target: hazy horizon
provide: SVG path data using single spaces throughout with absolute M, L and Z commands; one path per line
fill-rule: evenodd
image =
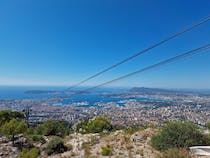
M 128 89 L 126 90 L 133 88 L 142 88 L 161 89 L 172 90 L 189 91 L 210 91 L 210 88 L 181 88 L 177 87 L 179 88 L 163 87 L 155 87 L 143 86 L 139 86 L 121 87 L 117 86 L 119 87 L 113 87 L 108 86 L 104 87 L 101 87 L 95 90 L 93 90 L 93 91 L 109 89 Z M 0 88 L 4 87 L 7 88 L 29 88 L 29 90 L 43 90 L 41 89 L 49 90 L 53 90 L 53 88 L 57 88 L 61 90 L 65 90 L 71 87 L 72 86 L 58 85 L 0 85 Z M 72 90 L 81 90 L 83 89 L 93 87 L 91 86 L 80 86 L 82 87 L 78 87 Z

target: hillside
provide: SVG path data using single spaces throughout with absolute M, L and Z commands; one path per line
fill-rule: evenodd
M 190 155 L 189 147 L 196 146 L 205 146 L 210 144 L 210 135 L 204 131 L 204 129 L 191 122 L 175 121 L 176 120 L 165 123 L 164 127 L 146 126 L 148 127 L 135 127 L 129 128 L 126 126 L 121 126 L 113 125 L 111 120 L 105 116 L 101 116 L 93 118 L 81 120 L 74 124 L 70 124 L 64 120 L 47 120 L 36 126 L 28 128 L 24 120 L 24 116 L 23 113 L 6 110 L 0 112 L 1 125 L 0 128 L 0 158 L 44 158 L 48 157 L 51 158 L 101 158 L 105 157 L 116 158 L 164 158 L 193 158 Z M 206 128 L 210 129 L 210 123 L 206 123 Z
M 59 158 L 82 158 L 87 157 L 96 158 L 100 158 L 107 157 L 102 155 L 102 148 L 110 148 L 111 152 L 109 157 L 112 158 L 120 157 L 118 158 L 130 157 L 134 157 L 138 158 L 145 157 L 155 158 L 158 152 L 151 147 L 149 143 L 152 135 L 154 135 L 155 131 L 154 129 L 149 128 L 147 129 L 138 131 L 132 134 L 130 134 L 122 130 L 117 130 L 117 131 L 101 135 L 99 133 L 93 134 L 85 134 L 75 133 L 71 134 L 64 138 L 64 143 L 70 150 L 65 152 L 61 154 L 54 154 L 50 156 L 46 155 L 44 149 L 52 137 L 45 137 L 46 141 L 44 144 L 35 142 L 33 145 L 41 149 L 40 157 Z M 17 156 L 18 150 L 16 147 L 12 147 L 12 145 L 10 141 L 4 137 L 1 137 L 1 141 L 0 156 L 3 157 L 13 157 Z

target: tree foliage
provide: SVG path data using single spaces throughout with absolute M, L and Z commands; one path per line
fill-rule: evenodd
M 70 126 L 68 122 L 63 120 L 55 121 L 57 120 L 48 120 L 43 123 L 44 124 L 39 125 L 36 129 L 36 133 L 40 135 L 50 136 L 51 135 L 63 137 L 69 134 L 70 128 Z
M 54 137 L 48 144 L 46 150 L 47 154 L 50 155 L 59 153 L 63 153 L 63 152 L 67 151 L 67 147 L 65 146 L 63 141 L 62 139 L 58 137 Z
M 34 142 L 39 142 L 43 144 L 47 142 L 46 141 L 43 135 L 39 135 L 33 134 L 32 135 L 28 135 L 28 138 Z
M 6 123 L 1 127 L 1 133 L 7 136 L 8 137 L 10 137 L 13 142 L 13 146 L 14 144 L 15 135 L 22 133 L 27 129 L 27 127 L 26 123 L 22 122 L 19 121 L 13 118 L 13 119 Z
M 93 120 L 92 120 L 88 123 L 88 127 L 87 131 L 91 133 L 96 133 L 103 132 L 105 130 L 109 131 L 113 129 L 112 128 L 111 121 L 105 117 L 103 116 L 97 118 Z
M 106 130 L 107 131 L 111 131 L 113 128 L 110 120 L 103 116 L 99 116 L 101 117 L 98 117 L 92 120 L 87 120 L 87 119 L 82 121 L 78 124 L 77 125 L 77 130 L 79 131 L 81 128 L 83 133 L 98 133 L 102 132 Z
M 0 111 L 0 127 L 6 123 L 13 119 L 20 120 L 24 119 L 25 117 L 23 113 L 21 112 L 14 111 L 8 110 L 2 110 L 4 111 Z
M 166 150 L 170 148 L 176 148 L 187 147 L 197 145 L 206 145 L 210 142 L 208 137 L 202 134 L 199 129 L 195 124 L 189 122 L 171 121 L 173 122 L 169 122 L 156 136 L 153 136 L 151 142 L 153 146 L 154 147 L 159 150 Z

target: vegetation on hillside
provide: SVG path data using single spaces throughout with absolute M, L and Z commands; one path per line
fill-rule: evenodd
M 105 156 L 111 156 L 113 151 L 113 148 L 109 145 L 105 146 L 107 147 L 102 147 L 102 155 Z
M 46 148 L 46 151 L 48 155 L 50 155 L 58 153 L 62 153 L 66 151 L 67 151 L 67 147 L 65 146 L 63 141 L 62 139 L 58 137 L 54 137 L 48 144 Z
M 171 149 L 165 151 L 161 154 L 157 157 L 159 158 L 191 158 L 191 157 L 187 151 L 185 151 L 175 148 Z
M 67 147 L 64 146 L 62 138 L 63 138 L 69 134 L 71 127 L 67 121 L 61 120 L 48 120 L 36 127 L 28 128 L 26 124 L 24 119 L 25 117 L 23 113 L 21 112 L 12 111 L 8 110 L 4 110 L 0 112 L 0 134 L 5 136 L 11 139 L 13 143 L 13 147 L 15 145 L 19 147 L 21 151 L 18 155 L 19 158 L 37 158 L 39 154 L 39 151 L 36 147 L 35 149 L 33 143 L 38 142 L 42 144 L 46 143 L 45 137 L 43 136 L 59 136 L 57 137 L 52 139 L 48 144 L 46 149 L 46 153 L 49 154 L 58 153 L 63 152 L 67 150 Z M 28 139 L 27 140 L 25 145 L 22 149 L 23 145 L 19 146 L 19 143 L 22 144 L 21 140 L 22 139 L 18 140 L 23 136 Z M 19 135 L 19 134 L 23 134 L 23 135 Z M 17 142 L 14 141 L 17 140 Z
M 29 149 L 25 149 L 25 148 L 18 154 L 18 158 L 37 158 L 39 155 L 39 149 L 35 148 Z
M 23 113 L 21 112 L 14 111 L 8 110 L 3 110 L 1 111 L 0 112 L 0 127 L 6 123 L 13 119 L 15 119 L 19 121 L 23 120 L 25 117 Z
M 210 122 L 207 122 L 206 125 L 209 130 L 210 130 Z
M 31 134 L 33 135 L 27 135 L 27 138 L 33 142 L 39 142 L 43 144 L 47 142 L 46 141 L 43 135 Z
M 125 148 L 129 151 L 133 148 L 132 143 L 133 140 L 138 141 L 146 141 L 147 136 L 152 137 L 151 142 L 154 151 L 154 148 L 160 151 L 158 158 L 190 158 L 189 152 L 186 150 L 189 146 L 200 145 L 210 145 L 210 136 L 203 134 L 201 129 L 196 125 L 190 122 L 172 121 L 167 123 L 157 134 L 153 136 L 148 133 L 144 135 L 139 136 L 135 134 L 145 129 L 143 128 L 138 128 L 114 127 L 109 119 L 104 116 L 100 116 L 93 119 L 85 119 L 74 125 L 76 127 L 73 132 L 77 132 L 91 136 L 90 132 L 99 137 L 94 141 L 91 137 L 91 141 L 87 141 L 89 138 L 84 142 L 82 143 L 81 150 L 83 150 L 86 156 L 90 156 L 92 151 L 93 146 L 99 143 L 100 139 L 102 139 L 113 131 L 118 132 L 117 136 L 122 134 L 122 139 L 120 136 L 117 141 L 123 141 L 119 144 L 123 145 L 127 145 L 122 148 Z M 67 121 L 61 120 L 49 120 L 45 121 L 41 124 L 36 127 L 28 128 L 24 120 L 24 114 L 19 112 L 15 112 L 7 110 L 0 112 L 0 134 L 12 139 L 13 145 L 17 144 L 19 138 L 23 137 L 27 139 L 25 146 L 21 146 L 18 158 L 37 158 L 41 152 L 47 155 L 57 154 L 72 150 L 72 155 L 74 146 L 70 143 L 66 143 L 67 138 L 65 136 L 69 135 L 73 129 Z M 101 155 L 106 156 L 112 156 L 115 152 L 113 144 L 107 143 L 100 146 L 101 150 Z M 140 150 L 135 152 L 141 154 L 139 155 L 144 155 L 144 152 Z M 40 146 L 35 146 L 38 144 L 44 145 L 44 148 L 40 148 Z M 81 134 L 71 134 L 81 137 Z M 210 127 L 209 122 L 205 126 Z M 114 137 L 109 139 L 110 143 Z
M 168 123 L 167 123 L 157 135 L 153 136 L 151 142 L 153 147 L 154 147 L 159 150 L 166 150 L 172 148 L 183 148 L 196 145 L 208 145 L 210 142 L 210 141 L 209 137 L 201 133 L 199 127 L 194 124 L 189 122 L 173 121 Z
M 69 134 L 70 130 L 70 126 L 68 122 L 64 120 L 48 120 L 42 123 L 42 124 L 35 128 L 34 132 L 39 135 L 43 135 L 48 136 L 52 135 L 56 136 L 63 137 Z
M 82 133 L 98 133 L 106 131 L 110 131 L 114 128 L 113 127 L 111 123 L 111 120 L 110 120 L 104 116 L 101 116 L 94 119 L 90 120 L 88 120 L 87 119 L 80 121 L 82 122 L 78 123 L 76 127 L 77 131 L 81 132 Z
M 1 129 L 1 133 L 3 134 L 12 140 L 14 146 L 14 144 L 15 136 L 24 132 L 27 128 L 27 127 L 26 123 L 22 122 L 20 122 L 14 118 L 13 119 L 3 125 L 2 125 Z

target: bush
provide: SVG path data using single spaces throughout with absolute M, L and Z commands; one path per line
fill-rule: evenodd
M 210 142 L 209 139 L 209 138 L 201 133 L 199 129 L 196 125 L 193 124 L 188 122 L 173 121 L 166 124 L 166 126 L 155 136 L 153 136 L 151 142 L 153 147 L 154 147 L 159 150 L 166 150 L 170 148 L 179 148 L 192 146 L 197 145 L 206 145 Z
M 11 138 L 13 145 L 14 145 L 15 136 L 24 132 L 27 128 L 27 127 L 26 123 L 22 122 L 20 122 L 17 120 L 13 118 L 13 119 L 6 123 L 1 127 L 1 133 L 6 136 L 10 138 Z
M 124 129 L 124 130 L 126 133 L 131 135 L 135 133 L 141 129 L 130 128 L 128 129 Z
M 34 135 L 35 133 L 35 129 L 33 127 L 29 127 L 24 133 L 26 135 Z
M 112 129 L 111 121 L 105 117 L 101 116 L 102 117 L 99 117 L 95 119 L 90 121 L 88 125 L 88 131 L 91 133 L 97 133 L 105 131 L 103 130 L 111 131 Z
M 209 130 L 210 130 L 210 122 L 207 122 L 206 125 Z
M 164 152 L 159 156 L 157 157 L 160 158 L 191 158 L 191 156 L 186 152 L 180 150 L 176 148 L 172 149 L 170 149 Z
M 48 144 L 46 150 L 47 154 L 49 155 L 58 153 L 62 153 L 68 150 L 67 149 L 67 148 L 64 144 L 62 139 L 58 137 L 54 137 Z
M 43 135 L 39 135 L 33 134 L 35 135 L 29 135 L 29 138 L 33 141 L 37 142 L 41 142 L 43 145 L 46 141 Z
M 0 127 L 6 123 L 13 119 L 19 120 L 23 120 L 25 117 L 23 113 L 21 112 L 14 111 L 8 110 L 4 110 L 0 111 Z
M 107 131 L 111 131 L 113 129 L 111 123 L 111 121 L 105 117 L 103 116 L 99 117 L 98 117 L 92 120 L 88 120 L 86 119 L 82 121 L 78 124 L 77 125 L 77 130 L 80 131 L 78 130 L 82 129 L 82 133 L 98 133 L 102 132 L 106 130 Z
M 108 145 L 106 147 L 102 147 L 102 155 L 105 156 L 111 156 L 113 151 L 112 147 Z
M 28 150 L 24 148 L 18 155 L 18 158 L 37 158 L 39 155 L 39 150 L 37 148 L 33 148 L 29 150 Z
M 86 118 L 80 121 L 80 122 L 76 124 L 76 131 L 80 132 L 81 133 L 85 133 L 87 128 L 88 128 L 88 125 L 89 119 L 86 119 Z
M 54 120 L 48 120 L 43 123 L 44 124 L 39 125 L 36 129 L 36 133 L 40 135 L 50 136 L 51 135 L 62 137 L 63 137 L 69 134 L 70 128 L 70 127 L 69 123 L 63 120 L 56 121 Z

